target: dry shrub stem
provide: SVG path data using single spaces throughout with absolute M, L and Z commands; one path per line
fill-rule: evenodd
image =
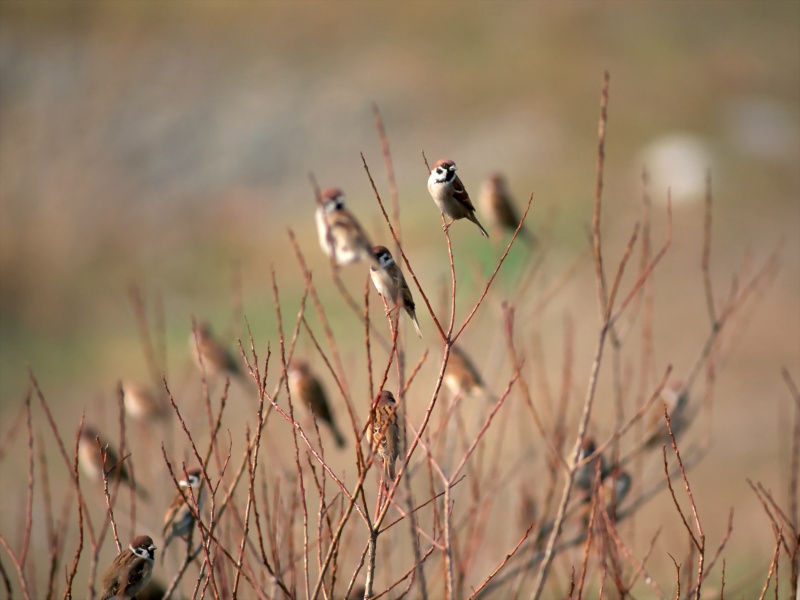
M 383 303 L 387 320 L 371 317 L 369 278 L 358 301 L 333 265 L 331 279 L 347 307 L 341 318 L 363 333 L 364 360 L 352 356 L 361 339 L 344 344 L 334 336 L 332 317 L 291 228 L 288 233 L 304 288 L 290 337 L 284 325 L 281 293 L 274 267 L 269 272 L 279 341 L 279 369 L 270 369 L 271 347 L 261 363 L 244 309 L 240 270 L 233 269 L 232 321 L 247 323 L 249 349 L 238 340 L 242 363 L 256 387 L 240 390 L 252 403 L 227 410 L 231 379 L 225 379 L 216 405 L 214 373 L 201 355 L 196 322 L 192 320 L 203 408 L 176 399 L 167 383 L 164 304 L 157 296 L 153 334 L 141 289 L 129 290 L 147 370 L 162 386 L 183 433 L 184 455 L 171 456 L 162 441 L 163 465 L 197 521 L 175 570 L 157 573 L 170 581 L 164 599 L 190 592 L 193 598 L 348 598 L 363 584 L 363 597 L 476 598 L 490 595 L 541 598 L 548 587 L 580 600 L 590 588 L 628 598 L 646 592 L 665 599 L 665 589 L 651 576 L 653 551 L 661 528 L 653 533 L 643 554 L 635 550 L 633 529 L 618 530 L 647 502 L 667 487 L 686 531 L 689 550 L 684 575 L 676 561 L 676 597 L 701 598 L 701 585 L 722 558 L 721 599 L 725 585 L 725 550 L 734 527 L 731 509 L 726 531 L 711 557 L 687 472 L 704 456 L 707 445 L 679 452 L 679 421 L 665 409 L 664 418 L 676 464 L 670 469 L 663 447 L 664 480 L 645 482 L 643 462 L 649 451 L 642 423 L 668 385 L 673 369 L 655 364 L 653 275 L 672 243 L 672 206 L 667 195 L 665 241 L 654 249 L 647 173 L 643 173 L 642 213 L 612 269 L 601 233 L 610 75 L 605 72 L 600 95 L 597 157 L 589 249 L 552 275 L 546 243 L 537 244 L 522 275 L 507 294 L 494 285 L 531 210 L 533 194 L 505 248 L 494 247 L 495 262 L 489 275 L 479 274 L 471 288 L 457 280 L 455 248 L 447 230 L 443 232 L 450 277 L 444 284 L 438 317 L 402 243 L 398 187 L 386 128 L 377 106 L 372 108 L 392 204 L 387 211 L 363 153 L 360 159 L 405 271 L 411 278 L 440 336 L 416 358 L 400 333 L 401 312 Z M 88 596 L 94 596 L 96 570 L 108 562 L 101 552 L 109 528 L 119 553 L 127 541 L 117 526 L 129 517 L 131 536 L 139 532 L 134 461 L 143 464 L 126 426 L 122 390 L 118 389 L 120 462 L 107 465 L 108 447 L 101 443 L 103 512 L 83 492 L 78 467 L 78 446 L 84 418 L 69 452 L 32 370 L 29 395 L 0 443 L 0 463 L 12 452 L 24 418 L 27 435 L 27 488 L 18 537 L 0 536 L 13 571 L 0 562 L 0 575 L 9 598 L 18 588 L 23 599 L 40 597 L 33 557 L 40 528 L 49 547 L 45 598 L 58 594 L 57 571 L 65 564 L 63 598 L 72 598 L 77 575 L 87 573 Z M 710 331 L 685 376 L 685 393 L 703 371 L 705 404 L 710 409 L 718 371 L 728 348 L 734 347 L 744 317 L 729 321 L 763 291 L 776 271 L 780 245 L 755 273 L 743 263 L 722 303 L 715 301 L 711 272 L 712 200 L 710 172 L 707 177 L 700 268 Z M 760 483 L 750 483 L 775 533 L 775 547 L 760 597 L 789 588 L 797 595 L 800 549 L 798 483 L 800 464 L 800 392 L 785 367 L 782 374 L 796 407 L 789 462 L 788 508 Z M 335 384 L 335 408 L 345 404 L 352 446 L 343 453 L 332 453 L 314 415 L 304 421 L 289 386 L 288 373 L 299 337 L 304 335 Z M 591 252 L 600 319 L 583 397 L 575 398 L 580 333 L 569 310 L 563 313 L 563 354 L 551 352 L 540 323 Z M 492 347 L 505 347 L 506 365 L 479 365 L 498 401 L 481 407 L 465 390 L 445 396 L 445 406 L 437 410 L 454 349 L 485 303 L 500 311 Z M 403 432 L 393 482 L 369 473 L 380 460 L 365 441 L 376 396 L 382 389 L 395 390 Z M 536 470 L 535 513 L 524 514 L 502 551 L 491 543 L 498 510 L 520 484 L 519 473 Z M 36 393 L 70 480 L 55 518 L 46 446 L 34 436 L 32 398 Z M 594 416 L 598 384 L 609 371 L 614 411 L 607 424 Z M 624 499 L 606 487 L 632 460 L 636 494 Z M 187 475 L 187 457 L 200 468 L 205 504 L 201 505 L 196 490 L 178 485 Z M 529 447 L 508 459 L 515 433 L 527 434 L 532 422 L 541 457 Z M 672 482 L 680 476 L 692 513 L 682 511 Z M 41 486 L 43 525 L 37 527 L 34 510 L 37 478 Z M 122 464 L 131 473 L 130 502 L 120 492 Z M 578 481 L 578 473 L 590 466 L 596 473 L 591 491 Z M 631 363 L 625 341 L 640 335 L 640 352 Z M 442 350 L 434 377 L 425 374 L 428 355 Z M 559 381 L 551 381 L 546 359 L 562 362 Z M 77 546 L 67 551 L 67 529 L 77 522 Z M 230 430 L 232 411 L 247 419 L 241 432 Z M 580 456 L 588 436 L 598 437 L 594 452 Z M 152 503 L 140 528 L 151 527 Z M 579 566 L 570 563 L 570 549 L 577 549 Z M 514 422 L 518 414 L 530 414 L 530 422 Z M 305 312 L 309 296 L 316 318 Z M 400 552 L 407 534 L 411 552 Z M 465 290 L 475 298 L 464 307 Z M 311 176 L 317 203 L 320 190 Z

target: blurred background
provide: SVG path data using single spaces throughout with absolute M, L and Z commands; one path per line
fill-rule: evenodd
M 190 366 L 186 345 L 193 317 L 210 319 L 229 344 L 246 332 L 237 307 L 247 315 L 261 349 L 277 341 L 268 270 L 274 264 L 291 317 L 302 286 L 285 229 L 293 228 L 311 266 L 328 278 L 313 228 L 314 201 L 309 172 L 324 186 L 339 185 L 377 244 L 391 241 L 360 161 L 363 153 L 386 200 L 389 192 L 371 106 L 376 102 L 385 121 L 397 175 L 405 249 L 433 299 L 449 276 L 438 214 L 428 195 L 422 149 L 430 160 L 451 156 L 473 198 L 489 171 L 505 171 L 519 207 L 534 192 L 530 221 L 534 230 L 552 216 L 551 280 L 586 250 L 595 178 L 599 93 L 604 69 L 611 73 L 603 227 L 612 266 L 641 212 L 642 168 L 651 172 L 655 245 L 664 239 L 667 186 L 672 188 L 675 240 L 656 274 L 656 371 L 672 363 L 678 376 L 694 362 L 709 331 L 700 269 L 705 171 L 711 168 L 714 192 L 713 282 L 720 303 L 741 265 L 751 276 L 782 240 L 779 271 L 744 323 L 719 370 L 714 419 L 693 436 L 711 435 L 710 454 L 693 472 L 695 493 L 711 541 L 722 537 L 730 506 L 736 511 L 727 564 L 739 581 L 763 582 L 773 547 L 772 531 L 745 479 L 759 480 L 785 499 L 792 401 L 779 375 L 784 365 L 800 380 L 800 4 L 796 2 L 531 2 L 527 3 L 205 2 L 1 2 L 0 7 L 0 424 L 4 435 L 28 389 L 27 365 L 33 369 L 58 417 L 76 428 L 81 410 L 108 406 L 107 424 L 114 424 L 114 386 L 117 379 L 149 377 L 128 292 L 137 285 L 149 304 L 163 300 L 170 374 L 182 377 Z M 575 322 L 576 396 L 582 396 L 597 334 L 597 309 L 589 262 L 535 324 L 558 382 L 566 314 Z M 498 246 L 482 241 L 469 223 L 452 228 L 467 306 L 475 294 L 469 279 L 496 258 Z M 659 542 L 653 560 L 668 582 L 673 566 L 665 552 L 686 552 L 680 532 Z M 410 351 L 439 350 L 430 317 L 418 308 L 426 340 L 409 340 Z M 477 355 L 482 332 L 497 327 L 497 312 L 487 308 L 469 339 Z M 346 332 L 357 322 L 328 290 L 337 331 Z M 653 504 L 645 518 L 679 527 L 669 504 Z M 3 477 L 19 488 L 21 511 L 25 472 L 3 464 Z M 356 297 L 363 295 L 363 273 L 344 273 Z M 516 251 L 508 267 L 512 274 L 523 268 L 528 256 Z M 503 362 L 502 345 L 495 344 L 486 364 Z M 0 521 L 4 529 L 18 513 L 8 510 Z M 512 281 L 500 280 L 496 305 Z M 653 530 L 641 524 L 643 543 Z M 600 415 L 599 432 L 611 431 Z

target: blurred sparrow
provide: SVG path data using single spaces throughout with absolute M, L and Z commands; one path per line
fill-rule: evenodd
M 163 583 L 154 579 L 151 579 L 144 589 L 136 596 L 136 600 L 162 600 L 166 593 L 167 589 Z
M 578 468 L 575 474 L 574 482 L 578 489 L 582 491 L 586 496 L 591 497 L 597 475 L 598 465 L 600 470 L 599 477 L 600 482 L 606 476 L 608 468 L 601 453 Z M 583 441 L 578 459 L 578 463 L 584 460 L 596 451 L 596 443 L 592 437 L 586 437 Z
M 194 526 L 195 519 L 192 513 L 192 507 L 191 499 L 193 495 L 199 511 L 201 512 L 205 494 L 202 485 L 202 470 L 194 467 L 187 472 L 187 479 L 178 481 L 186 497 L 180 491 L 176 491 L 171 503 L 165 514 L 163 530 L 164 542 L 162 553 L 162 560 L 166 550 L 173 538 L 178 537 L 187 537 Z M 185 489 L 191 487 L 192 491 Z
M 143 535 L 133 539 L 127 549 L 123 550 L 106 570 L 101 579 L 101 585 L 100 600 L 108 600 L 114 598 L 129 600 L 136 598 L 137 594 L 146 586 L 152 575 L 156 547 L 149 536 Z
M 489 237 L 488 233 L 475 216 L 475 209 L 463 184 L 456 174 L 456 165 L 451 159 L 440 159 L 434 163 L 428 182 L 428 190 L 439 209 L 445 216 L 452 220 L 443 227 L 446 231 L 454 221 L 465 218 L 476 224 L 484 236 Z
M 494 397 L 487 389 L 480 375 L 469 357 L 458 347 L 452 345 L 443 381 L 452 395 L 456 396 L 460 393 L 466 396 L 477 397 L 487 400 L 495 401 Z
M 493 173 L 483 183 L 479 202 L 483 213 L 488 215 L 493 225 L 498 228 L 503 229 L 513 233 L 519 224 L 520 218 L 515 208 L 506 185 L 505 178 L 499 173 Z M 525 226 L 520 229 L 519 236 L 531 242 L 533 238 Z
M 244 379 L 244 373 L 239 363 L 232 354 L 214 335 L 209 322 L 199 322 L 196 327 L 196 340 L 194 330 L 190 335 L 189 343 L 190 351 L 198 366 L 202 370 L 210 377 L 219 377 L 230 376 Z
M 150 422 L 160 420 L 165 418 L 169 415 L 168 404 L 163 401 L 162 397 L 153 393 L 145 386 L 133 381 L 128 380 L 122 382 L 122 388 L 124 396 L 124 404 L 126 412 L 129 417 L 140 422 Z
M 397 304 L 402 301 L 402 306 L 411 318 L 418 336 L 423 338 L 415 312 L 415 304 L 410 289 L 400 268 L 394 260 L 389 250 L 383 246 L 374 246 L 373 251 L 380 265 L 379 267 L 374 266 L 370 267 L 370 275 L 373 283 L 379 294 L 389 303 Z
M 626 499 L 631 487 L 632 479 L 629 473 L 618 468 L 614 468 L 608 473 L 603 482 L 606 505 L 610 508 L 611 506 L 618 507 Z
M 288 369 L 288 382 L 290 393 L 294 399 L 299 399 L 314 415 L 328 426 L 338 447 L 343 448 L 347 442 L 336 424 L 328 400 L 326 393 L 319 379 L 315 376 L 306 362 L 295 358 Z
M 125 463 L 121 463 L 115 450 L 106 443 L 99 435 L 96 429 L 86 424 L 81 432 L 78 448 L 78 459 L 81 469 L 88 478 L 94 481 L 103 481 L 103 450 L 105 454 L 105 471 L 109 484 L 119 477 L 121 482 L 135 490 L 144 499 L 147 495 L 142 488 L 134 486 Z
M 614 468 L 604 475 L 598 494 L 598 502 L 602 501 L 605 506 L 606 512 L 612 519 L 616 519 L 618 507 L 622 504 L 629 492 L 631 487 L 632 481 L 630 474 L 618 468 Z M 590 491 L 583 499 L 581 511 L 584 526 L 588 526 L 590 519 L 593 502 L 594 494 Z
M 399 454 L 399 431 L 396 400 L 390 391 L 384 390 L 379 394 L 372 418 L 371 424 L 366 431 L 367 438 L 371 445 L 372 451 L 383 461 L 384 479 L 386 486 L 395 479 L 395 462 Z
M 321 194 L 321 203 L 316 212 L 315 218 L 320 245 L 326 255 L 333 258 L 335 264 L 340 266 L 356 263 L 362 260 L 366 260 L 377 267 L 378 265 L 372 251 L 372 245 L 363 229 L 350 211 L 345 208 L 343 192 L 337 188 L 329 188 Z
M 362 600 L 365 596 L 365 589 L 364 585 L 355 585 L 352 589 L 350 593 L 345 600 Z
M 689 413 L 688 390 L 682 381 L 676 380 L 662 390 L 660 396 L 660 402 L 656 401 L 654 411 L 644 446 L 648 448 L 660 447 L 665 444 L 671 448 L 671 442 L 664 415 L 665 406 L 670 418 L 671 427 L 676 440 L 687 429 L 694 417 L 694 412 Z

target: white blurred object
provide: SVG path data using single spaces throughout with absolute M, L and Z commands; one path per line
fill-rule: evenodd
M 656 201 L 666 203 L 668 189 L 670 190 L 673 204 L 689 203 L 700 201 L 704 198 L 706 173 L 709 169 L 713 169 L 713 157 L 709 145 L 698 136 L 686 133 L 672 133 L 657 138 L 645 147 L 640 154 L 639 167 L 644 166 L 650 177 L 652 198 Z

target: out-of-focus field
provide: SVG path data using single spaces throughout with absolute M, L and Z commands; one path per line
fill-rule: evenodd
M 684 438 L 690 446 L 711 437 L 708 455 L 689 474 L 710 547 L 721 539 L 732 507 L 735 527 L 726 551 L 728 584 L 746 596 L 762 585 L 774 550 L 773 532 L 746 480 L 760 481 L 785 502 L 792 403 L 779 369 L 800 380 L 800 4 L 795 2 L 279 3 L 0 2 L 0 435 L 5 436 L 27 392 L 30 365 L 67 436 L 76 431 L 82 410 L 111 432 L 116 422 L 114 386 L 117 379 L 149 377 L 128 292 L 136 284 L 150 302 L 163 298 L 170 375 L 184 400 L 200 392 L 186 348 L 192 316 L 210 319 L 231 343 L 246 333 L 234 307 L 241 281 L 241 304 L 262 352 L 278 342 L 269 284 L 270 266 L 276 269 L 288 321 L 294 318 L 302 284 L 285 229 L 295 230 L 351 364 L 354 389 L 365 389 L 360 326 L 333 289 L 313 231 L 311 171 L 323 186 L 339 185 L 377 244 L 391 241 L 358 156 L 362 151 L 385 198 L 389 192 L 370 105 L 377 103 L 385 121 L 397 174 L 405 250 L 436 307 L 450 272 L 438 214 L 426 191 L 423 158 L 452 157 L 473 197 L 490 170 L 506 172 L 519 205 L 534 192 L 530 221 L 534 230 L 555 214 L 545 276 L 530 296 L 518 300 L 519 341 L 528 352 L 535 332 L 541 338 L 549 384 L 559 388 L 567 318 L 575 331 L 574 403 L 583 398 L 598 330 L 593 270 L 588 260 L 540 316 L 525 310 L 579 256 L 586 253 L 596 168 L 598 99 L 604 69 L 611 73 L 603 222 L 609 268 L 614 267 L 641 209 L 641 168 L 651 171 L 655 246 L 664 241 L 667 185 L 673 188 L 673 244 L 655 274 L 655 374 L 671 363 L 680 377 L 698 356 L 709 329 L 701 272 L 704 172 L 712 171 L 714 204 L 712 271 L 717 300 L 722 303 L 739 268 L 751 276 L 781 243 L 779 271 L 742 316 L 718 368 L 714 405 Z M 499 389 L 510 372 L 499 333 L 500 305 L 528 257 L 515 249 L 465 341 Z M 671 556 L 685 556 L 686 538 L 668 495 L 662 494 L 637 516 L 632 536 L 641 555 L 657 527 L 663 528 L 653 552 L 651 573 L 667 585 L 674 572 Z M 451 229 L 460 278 L 460 316 L 478 295 L 474 281 L 499 254 L 498 246 L 480 239 L 472 225 L 459 223 Z M 26 457 L 6 456 L 0 466 L 4 493 L 0 530 L 14 540 L 24 512 Z M 592 428 L 600 438 L 613 430 L 610 370 L 603 370 Z M 425 340 L 407 339 L 410 364 L 428 347 L 436 357 L 441 349 L 429 315 L 417 302 Z M 537 473 L 523 469 L 505 492 L 512 522 L 522 488 L 536 491 Z M 519 419 L 504 451 L 513 459 L 517 437 L 541 457 L 534 427 Z M 487 540 L 487 555 L 500 557 L 518 538 L 501 529 Z M 356 298 L 363 296 L 363 272 L 354 269 L 343 276 Z M 650 482 L 664 475 L 655 454 L 643 466 Z M 422 407 L 436 373 L 429 364 L 424 376 Z M 351 469 L 350 450 L 331 459 L 337 468 Z M 671 144 L 689 162 L 662 158 Z M 629 353 L 622 370 L 638 369 L 637 355 Z M 138 444 L 153 432 L 133 432 L 134 461 Z M 44 553 L 44 537 L 34 538 L 34 552 Z M 34 431 L 47 438 L 46 422 L 38 420 Z M 301 339 L 300 351 L 312 354 L 311 342 Z M 52 476 L 63 483 L 54 454 Z M 242 432 L 234 412 L 230 431 Z M 234 389 L 232 402 L 249 401 Z M 25 449 L 22 433 L 13 448 Z

